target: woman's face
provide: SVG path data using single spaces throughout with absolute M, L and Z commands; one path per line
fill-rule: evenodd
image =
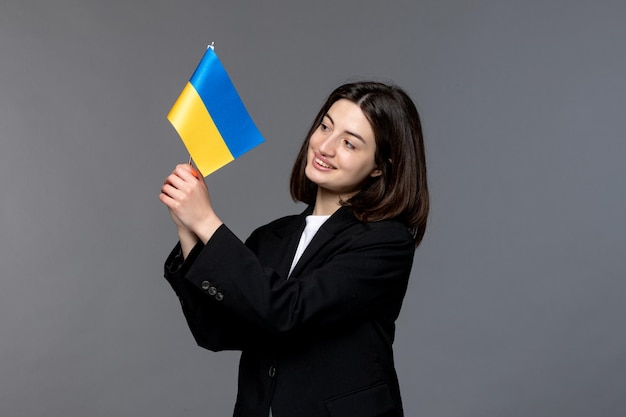
M 381 171 L 377 167 L 375 163 L 375 156 L 376 146 L 374 133 L 371 125 L 358 105 L 346 99 L 341 99 L 334 103 L 330 108 L 320 124 L 310 137 L 305 173 L 307 178 L 322 188 L 346 199 L 357 193 L 367 178 L 381 175 Z

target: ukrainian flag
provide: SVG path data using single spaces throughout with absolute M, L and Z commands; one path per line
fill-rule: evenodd
M 167 117 L 179 135 L 201 174 L 205 177 L 263 142 L 263 138 L 247 111 L 228 75 L 214 51 L 213 47 L 209 47 L 203 57 L 191 78 L 172 107 Z

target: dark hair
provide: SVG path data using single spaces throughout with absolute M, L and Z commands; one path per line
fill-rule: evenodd
M 310 137 L 318 127 L 332 105 L 338 100 L 346 99 L 358 105 L 372 126 L 376 143 L 375 162 L 383 175 L 369 178 L 360 191 L 342 204 L 352 209 L 356 217 L 365 222 L 394 218 L 404 223 L 412 232 L 417 246 L 421 241 L 425 232 L 429 206 L 429 197 L 427 183 L 425 153 L 421 124 L 418 111 L 409 96 L 399 87 L 376 82 L 357 82 L 342 85 L 331 93 L 314 120 L 296 159 L 291 175 L 290 188 L 292 199 L 312 205 L 316 202 L 317 185 L 308 179 L 305 174 Z

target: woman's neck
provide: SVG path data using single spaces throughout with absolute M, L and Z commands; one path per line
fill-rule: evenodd
M 343 196 L 320 187 L 318 187 L 315 204 L 312 215 L 331 215 L 341 207 L 341 201 L 345 201 L 351 197 L 352 195 Z

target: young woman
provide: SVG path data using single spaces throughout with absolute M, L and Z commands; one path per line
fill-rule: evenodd
M 410 98 L 400 88 L 374 82 L 345 84 L 332 92 L 315 119 L 297 157 L 290 180 L 292 198 L 310 205 L 303 213 L 277 220 L 254 231 L 245 244 L 232 234 L 214 212 L 205 183 L 189 165 L 181 164 L 166 178 L 160 196 L 177 226 L 179 241 L 165 263 L 165 276 L 181 300 L 183 311 L 197 344 L 212 351 L 231 349 L 242 350 L 235 417 L 295 417 L 344 416 L 367 417 L 403 415 L 392 350 L 396 320 L 404 298 L 415 251 L 424 234 L 429 206 L 423 139 L 418 112 Z

